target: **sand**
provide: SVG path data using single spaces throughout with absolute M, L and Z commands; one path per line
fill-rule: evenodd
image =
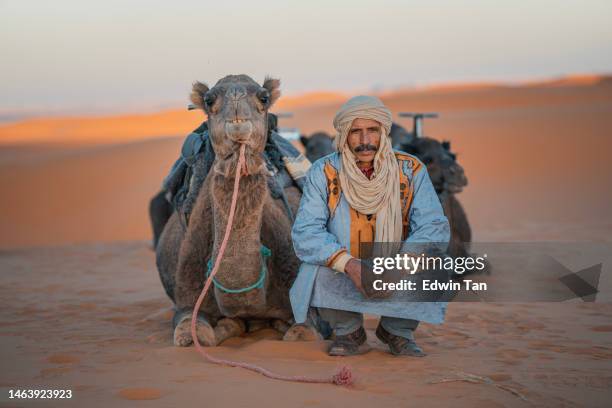
M 268 329 L 228 341 L 210 352 L 214 355 L 259 364 L 286 374 L 330 375 L 341 364 L 349 363 L 357 380 L 351 388 L 278 382 L 237 368 L 220 367 L 204 362 L 193 348 L 177 348 L 172 345 L 171 303 L 163 294 L 148 245 L 141 241 L 119 243 L 78 245 L 1 252 L 0 261 L 2 272 L 0 328 L 2 334 L 0 388 L 38 388 L 73 389 L 74 399 L 53 406 L 130 406 L 129 400 L 150 400 L 145 406 L 215 406 L 324 407 L 339 406 L 373 407 L 426 405 L 431 406 L 607 406 L 612 385 L 612 307 L 610 303 L 523 304 L 459 303 L 450 306 L 446 324 L 439 326 L 422 324 L 416 336 L 429 355 L 421 359 L 392 357 L 374 335 L 376 320 L 368 319 L 366 325 L 372 352 L 348 359 L 329 358 L 325 352 L 327 342 L 283 343 L 278 333 Z M 460 378 L 466 375 L 480 376 L 521 394 L 529 403 L 510 391 L 490 384 L 462 382 L 432 383 L 439 380 Z M 0 406 L 35 406 L 39 402 L 7 404 L 5 399 Z
M 0 362 L 0 406 L 172 406 L 176 405 L 302 407 L 353 406 L 607 406 L 612 392 L 612 304 L 583 302 L 512 304 L 455 303 L 450 306 L 445 325 L 420 325 L 416 338 L 430 355 L 423 359 L 391 357 L 373 334 L 377 322 L 370 318 L 365 322 L 373 352 L 345 360 L 326 356 L 326 342 L 285 343 L 271 329 L 229 340 L 211 352 L 216 355 L 256 363 L 289 374 L 327 375 L 344 363 L 350 364 L 358 381 L 352 388 L 276 382 L 239 369 L 214 366 L 203 361 L 192 348 L 180 349 L 172 346 L 171 303 L 163 292 L 154 264 L 146 207 L 176 156 L 183 136 L 198 125 L 198 112 L 177 112 L 121 117 L 37 119 L 3 126 L 0 130 L 0 184 L 4 199 L 0 203 Z M 477 241 L 571 240 L 612 242 L 610 138 L 612 127 L 612 82 L 607 78 L 580 78 L 512 86 L 486 85 L 396 91 L 381 95 L 394 111 L 437 110 L 442 116 L 425 124 L 426 134 L 451 141 L 471 183 L 458 197 L 465 206 Z M 343 99 L 336 94 L 316 93 L 283 105 L 295 113 L 281 125 L 298 126 L 306 132 L 330 128 L 331 118 Z M 8 388 L 72 388 L 74 399 L 42 403 L 6 400 Z M 608 263 L 601 278 L 610 287 Z M 611 255 L 602 250 L 601 260 Z

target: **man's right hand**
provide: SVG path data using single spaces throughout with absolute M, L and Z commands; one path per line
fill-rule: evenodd
M 362 265 L 360 260 L 356 258 L 352 258 L 346 263 L 345 268 L 345 272 L 350 279 L 358 290 L 366 297 L 368 297 L 364 290 L 362 284 L 361 277 Z
M 392 291 L 384 290 L 375 290 L 373 284 L 374 280 L 382 279 L 383 280 L 392 278 L 393 271 L 386 272 L 385 275 L 380 276 L 373 273 L 372 271 L 372 267 L 358 258 L 352 258 L 345 266 L 345 272 L 358 290 L 362 293 L 365 298 L 372 299 L 382 299 L 390 297 L 392 295 Z

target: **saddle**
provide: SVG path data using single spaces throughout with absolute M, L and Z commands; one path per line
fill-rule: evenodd
M 164 180 L 163 189 L 166 193 L 166 199 L 173 205 L 174 210 L 185 216 L 187 222 L 200 189 L 214 162 L 215 156 L 209 137 L 207 122 L 204 122 L 186 138 L 181 150 L 181 156 L 174 164 L 169 174 Z M 264 158 L 268 172 L 268 186 L 273 198 L 282 200 L 290 219 L 294 218 L 285 196 L 284 189 L 295 185 L 301 192 L 305 179 L 305 175 L 311 163 L 289 142 L 273 130 L 269 130 L 264 152 Z

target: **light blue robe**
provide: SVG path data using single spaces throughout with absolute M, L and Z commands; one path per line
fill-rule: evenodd
M 329 258 L 343 247 L 350 251 L 350 207 L 343 193 L 331 218 L 328 206 L 327 180 L 324 171 L 324 166 L 328 162 L 339 171 L 341 166 L 341 159 L 338 153 L 333 153 L 316 161 L 308 171 L 299 208 L 292 231 L 292 239 L 296 254 L 302 262 L 298 275 L 290 291 L 290 299 L 296 323 L 305 323 L 309 307 L 320 307 L 386 316 L 418 320 L 436 324 L 443 323 L 447 302 L 415 302 L 410 291 L 395 292 L 389 299 L 366 299 L 354 286 L 348 277 L 325 266 Z M 450 237 L 449 223 L 443 212 L 440 202 L 424 165 L 414 176 L 411 166 L 405 161 L 400 170 L 404 172 L 414 189 L 413 199 L 409 212 L 409 234 L 400 252 L 408 252 L 408 247 L 414 244 L 442 243 L 445 250 Z

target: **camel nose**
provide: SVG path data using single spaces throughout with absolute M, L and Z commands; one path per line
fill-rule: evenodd
M 228 89 L 228 97 L 233 101 L 231 102 L 236 102 L 246 97 L 246 89 L 242 86 L 235 85 Z
M 227 90 L 226 95 L 228 99 L 230 108 L 232 112 L 235 119 L 245 120 L 249 118 L 246 99 L 247 95 L 247 91 L 245 87 L 240 85 L 233 85 Z

